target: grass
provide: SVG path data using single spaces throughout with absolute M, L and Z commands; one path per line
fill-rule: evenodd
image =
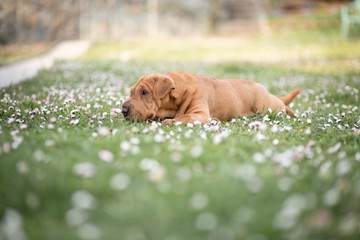
M 359 239 L 360 203 L 359 100 L 360 74 L 359 68 L 360 50 L 357 42 L 342 40 L 334 31 L 326 32 L 313 31 L 284 33 L 264 38 L 230 39 L 205 39 L 118 43 L 97 43 L 86 55 L 75 61 L 59 62 L 50 70 L 41 72 L 33 80 L 2 90 L 0 94 L 0 142 L 0 208 L 1 224 L 0 239 L 47 239 L 253 239 Z M 304 90 L 296 99 L 292 107 L 299 114 L 295 119 L 280 115 L 257 116 L 250 118 L 237 118 L 232 121 L 190 126 L 162 126 L 158 123 L 138 123 L 125 121 L 118 110 L 129 93 L 129 89 L 140 76 L 156 72 L 163 73 L 172 70 L 183 70 L 221 78 L 243 78 L 262 83 L 273 93 L 280 96 L 298 86 Z

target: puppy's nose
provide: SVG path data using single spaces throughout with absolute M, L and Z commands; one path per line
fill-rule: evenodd
M 126 106 L 123 105 L 121 110 L 124 117 L 127 117 L 129 113 L 129 108 L 130 107 Z
M 129 115 L 130 111 L 130 104 L 126 102 L 122 105 L 122 109 L 121 110 L 124 117 L 127 117 Z

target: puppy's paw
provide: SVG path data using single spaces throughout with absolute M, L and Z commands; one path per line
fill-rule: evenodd
M 162 121 L 162 125 L 171 125 L 176 121 L 173 119 L 164 119 L 166 120 Z

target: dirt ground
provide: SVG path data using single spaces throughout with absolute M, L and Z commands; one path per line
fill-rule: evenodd
M 44 53 L 51 49 L 54 45 L 54 43 L 50 43 L 40 42 L 42 43 L 38 43 L 23 45 L 12 44 L 4 45 L 0 45 L 0 66 L 8 64 L 24 59 Z

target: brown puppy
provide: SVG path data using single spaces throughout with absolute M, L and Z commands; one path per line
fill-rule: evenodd
M 209 122 L 209 117 L 221 120 L 227 120 L 240 115 L 251 115 L 257 112 L 262 113 L 266 113 L 271 109 L 273 113 L 284 111 L 293 116 L 294 112 L 287 107 L 300 91 L 299 87 L 292 91 L 285 97 L 279 98 L 269 93 L 263 85 L 246 80 L 231 79 L 223 80 L 218 80 L 214 78 L 180 71 L 181 72 L 170 72 L 163 74 L 154 74 L 141 77 L 134 87 L 131 88 L 131 94 L 129 99 L 123 103 L 122 112 L 125 117 L 144 121 L 148 119 L 153 120 L 156 118 L 165 119 L 163 123 L 168 124 L 174 122 L 180 122 L 187 123 L 197 121 L 204 123 Z

